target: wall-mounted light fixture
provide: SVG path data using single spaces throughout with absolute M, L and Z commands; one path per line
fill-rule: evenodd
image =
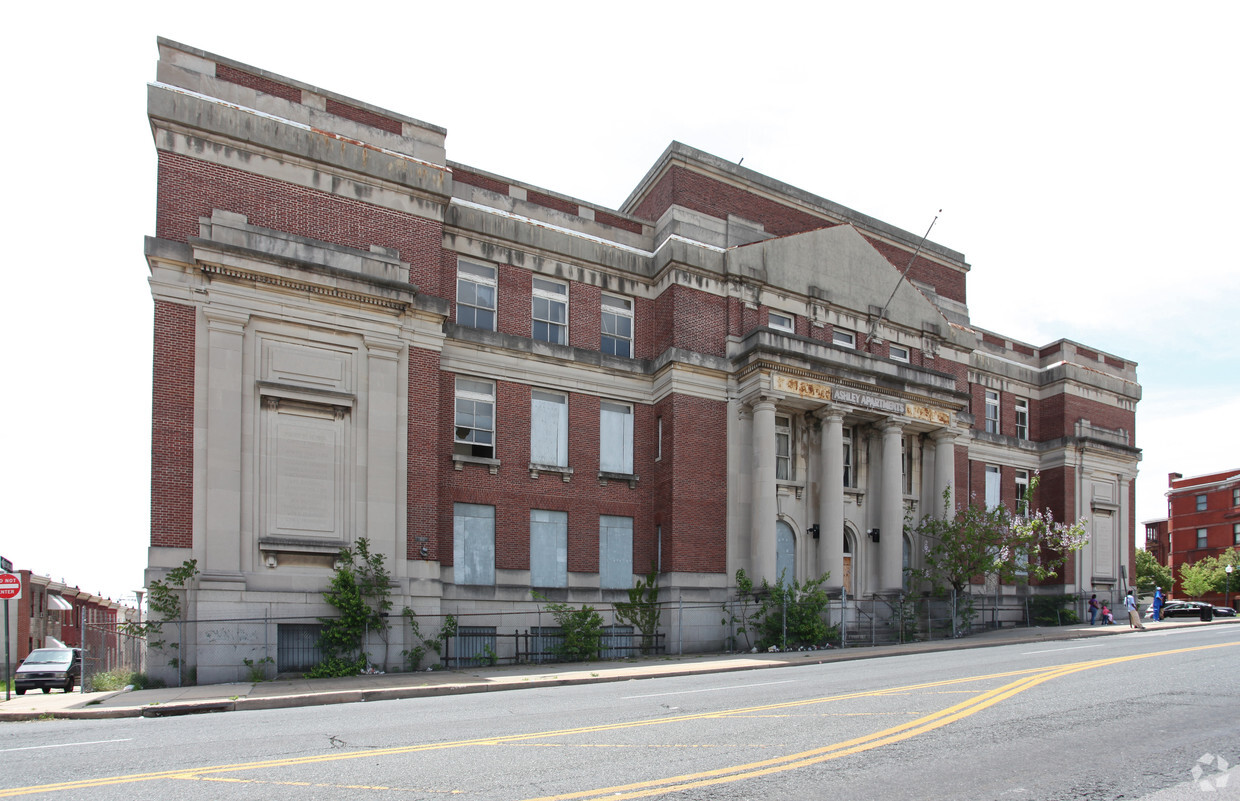
M 878 543 L 880 540 L 880 528 L 874 528 L 867 531 L 867 534 L 873 542 Z
M 814 524 L 808 528 L 808 533 L 810 533 L 814 539 L 819 539 L 820 535 L 820 524 Z

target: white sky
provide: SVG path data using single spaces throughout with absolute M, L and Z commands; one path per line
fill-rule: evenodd
M 1166 473 L 1200 474 L 1240 466 L 1240 326 L 1235 312 L 1240 280 L 1235 233 L 1240 214 L 1240 46 L 1240 5 L 1234 2 L 854 3 L 759 4 L 749 3 L 236 3 L 61 3 L 50 14 L 19 3 L 6 14 L 4 147 L 8 189 L 2 331 L 9 355 L 3 409 L 6 425 L 0 553 L 22 567 L 119 600 L 141 585 L 148 541 L 152 309 L 141 238 L 154 232 L 155 154 L 145 113 L 145 85 L 155 77 L 159 35 L 446 127 L 449 159 L 616 208 L 673 138 L 919 234 L 943 208 L 931 239 L 964 253 L 972 266 L 968 288 L 973 323 L 1037 346 L 1064 336 L 1138 363 L 1144 391 L 1135 434 L 1144 454 L 1137 486 L 1137 522 L 1165 515 Z

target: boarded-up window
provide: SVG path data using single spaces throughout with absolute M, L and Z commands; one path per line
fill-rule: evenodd
M 462 585 L 494 585 L 495 523 L 495 510 L 493 506 L 473 504 L 455 503 L 454 508 L 454 569 L 455 583 Z
M 795 537 L 792 529 L 786 521 L 779 520 L 776 524 L 776 581 L 790 587 L 796 578 L 795 559 Z
M 535 587 L 563 587 L 567 585 L 567 513 L 562 511 L 530 510 L 530 584 Z
M 531 463 L 553 466 L 567 466 L 568 407 L 565 395 L 534 390 L 532 394 L 531 421 Z
M 599 564 L 600 586 L 605 589 L 629 589 L 632 585 L 632 518 L 626 517 L 602 515 L 600 519 L 599 550 Z
M 987 465 L 985 469 L 985 501 L 987 510 L 996 508 L 1001 503 L 1001 475 L 999 466 Z
M 600 470 L 607 472 L 629 474 L 633 473 L 633 408 L 624 404 L 602 401 L 600 407 Z

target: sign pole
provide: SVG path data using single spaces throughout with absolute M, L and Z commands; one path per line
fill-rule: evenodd
M 11 700 L 12 669 L 11 663 L 9 619 L 10 615 L 10 598 L 21 599 L 21 588 L 20 577 L 10 573 L 13 564 L 6 558 L 0 556 L 0 582 L 3 586 L 0 592 L 4 599 L 5 674 L 5 701 Z

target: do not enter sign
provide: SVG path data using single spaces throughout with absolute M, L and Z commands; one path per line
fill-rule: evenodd
M 4 573 L 0 575 L 0 600 L 6 600 L 19 599 L 21 596 L 21 581 L 19 576 L 14 574 Z

